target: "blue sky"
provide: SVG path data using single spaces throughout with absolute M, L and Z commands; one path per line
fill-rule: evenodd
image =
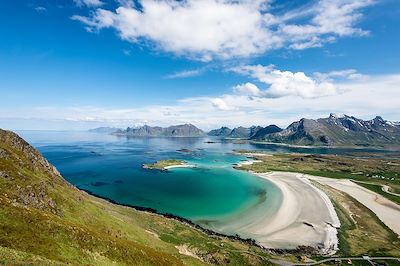
M 350 114 L 368 119 L 378 114 L 389 120 L 400 120 L 400 3 L 395 0 L 319 0 L 313 1 L 221 0 L 187 1 L 71 0 L 34 0 L 28 1 L 16 0 L 0 2 L 0 90 L 1 96 L 0 127 L 12 129 L 82 129 L 108 125 L 125 127 L 147 123 L 165 125 L 189 122 L 206 129 L 224 125 L 232 126 L 275 123 L 283 127 L 302 117 L 316 118 L 333 112 Z

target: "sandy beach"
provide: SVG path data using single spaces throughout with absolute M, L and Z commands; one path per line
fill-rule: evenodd
M 246 165 L 250 165 L 257 162 L 263 162 L 259 160 L 255 160 L 249 159 L 250 160 L 242 161 L 236 164 L 237 167 L 240 167 Z
M 314 180 L 322 184 L 331 186 L 336 189 L 347 193 L 376 214 L 378 218 L 397 234 L 400 235 L 400 206 L 393 202 L 376 193 L 365 188 L 347 179 L 334 179 L 321 177 L 311 176 L 307 176 L 308 179 Z
M 300 174 L 279 172 L 257 174 L 259 176 L 269 180 L 279 187 L 283 194 L 282 204 L 277 213 L 270 219 L 265 220 L 263 226 L 256 228 L 255 233 L 259 234 L 258 238 L 261 244 L 270 248 L 277 248 L 294 247 L 302 245 L 315 247 L 325 254 L 333 253 L 338 249 L 337 228 L 341 225 L 331 202 L 324 192 L 313 186 L 309 181 Z
M 178 164 L 176 165 L 172 165 L 164 167 L 165 170 L 176 168 L 191 168 L 196 167 L 195 165 L 191 164 Z

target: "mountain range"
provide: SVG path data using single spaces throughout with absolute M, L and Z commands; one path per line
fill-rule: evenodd
M 400 123 L 388 121 L 379 116 L 369 120 L 364 120 L 351 116 L 346 115 L 340 116 L 331 114 L 328 118 L 310 119 L 303 118 L 290 124 L 287 128 L 283 129 L 275 125 L 244 127 L 240 126 L 232 129 L 224 126 L 218 129 L 214 129 L 206 133 L 202 130 L 191 124 L 176 125 L 167 127 L 151 126 L 146 125 L 139 127 L 129 127 L 125 130 L 121 129 L 104 127 L 91 130 L 93 132 L 107 133 L 121 136 L 140 137 L 199 137 L 210 136 L 228 139 L 247 139 L 245 140 L 301 145 L 330 146 L 377 146 L 400 145 Z
M 146 125 L 140 127 L 134 128 L 129 127 L 124 130 L 118 130 L 112 134 L 117 135 L 136 137 L 199 137 L 206 136 L 206 133 L 192 124 L 184 124 L 182 125 L 176 125 L 163 128 L 164 127 L 154 126 L 154 127 Z
M 291 123 L 285 130 L 273 125 L 265 127 L 254 126 L 249 128 L 238 127 L 231 130 L 225 127 L 219 129 L 213 130 L 208 133 L 209 136 L 217 136 L 225 138 L 239 138 L 257 141 L 280 143 L 299 145 L 334 146 L 377 146 L 400 145 L 400 123 L 388 121 L 379 116 L 371 120 L 364 120 L 351 116 L 346 115 L 340 116 L 332 114 L 329 117 L 316 119 L 304 119 Z
M 371 120 L 365 120 L 359 119 L 353 116 L 339 116 L 332 114 L 328 118 L 312 119 L 302 119 L 291 124 L 284 130 L 279 132 L 260 136 L 259 140 L 274 142 L 279 142 L 291 144 L 304 145 L 342 146 L 384 146 L 396 144 L 400 144 L 400 124 L 384 120 L 382 117 L 378 116 Z
M 270 125 L 266 127 L 257 126 L 253 126 L 249 128 L 243 127 L 242 126 L 231 129 L 227 127 L 222 127 L 219 129 L 215 129 L 208 132 L 208 136 L 215 136 L 225 138 L 229 138 L 252 139 L 256 139 L 265 135 L 282 131 L 283 129 L 275 125 Z

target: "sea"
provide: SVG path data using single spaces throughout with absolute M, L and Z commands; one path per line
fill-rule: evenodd
M 236 234 L 238 228 L 245 228 L 249 223 L 270 217 L 279 209 L 283 194 L 274 184 L 251 173 L 232 168 L 236 164 L 249 159 L 244 156 L 234 154 L 234 150 L 257 150 L 268 153 L 284 153 L 288 152 L 330 154 L 342 154 L 353 153 L 354 149 L 311 148 L 286 146 L 270 144 L 256 144 L 238 140 L 222 140 L 214 137 L 196 138 L 153 138 L 116 136 L 107 134 L 78 131 L 17 131 L 21 136 L 40 151 L 48 161 L 55 165 L 65 179 L 78 188 L 120 204 L 153 209 L 158 213 L 175 215 L 189 220 L 206 228 L 225 234 Z M 142 165 L 164 159 L 182 159 L 196 167 L 190 168 L 176 168 L 165 171 L 143 169 Z

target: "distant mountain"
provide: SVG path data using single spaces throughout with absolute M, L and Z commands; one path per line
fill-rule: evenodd
M 348 115 L 340 116 L 332 114 L 328 118 L 312 119 L 306 119 L 304 118 L 299 121 L 294 122 L 285 129 L 279 132 L 264 135 L 253 139 L 272 142 L 276 142 L 300 145 L 346 146 L 383 146 L 391 144 L 400 144 L 400 127 L 399 123 L 389 122 L 378 116 L 371 120 L 366 121 Z
M 333 146 L 377 146 L 400 145 L 400 123 L 387 121 L 378 116 L 371 120 L 364 120 L 351 116 L 346 115 L 342 116 L 331 114 L 328 118 L 308 119 L 304 118 L 289 125 L 285 130 L 275 125 L 270 125 L 266 127 L 254 126 L 249 128 L 243 127 L 237 127 L 231 130 L 225 126 L 218 129 L 212 130 L 207 134 L 210 136 L 217 136 L 225 138 L 237 138 L 261 141 L 300 145 Z
M 275 127 L 281 130 L 283 130 L 273 125 L 272 125 L 265 128 L 264 128 L 260 126 L 253 126 L 249 128 L 243 127 L 237 127 L 231 130 L 230 128 L 226 127 L 221 127 L 220 129 L 216 129 L 212 130 L 207 134 L 210 136 L 217 136 L 227 138 L 232 138 L 249 139 L 254 137 L 252 136 L 258 136 L 259 132 L 262 131 L 266 133 L 271 132 L 277 132 L 275 128 L 271 128 L 271 127 Z
M 87 130 L 90 132 L 97 133 L 106 133 L 108 134 L 113 133 L 119 130 L 120 130 L 120 128 L 108 127 L 100 127 L 96 128 Z
M 277 133 L 282 131 L 283 129 L 275 125 L 270 125 L 268 126 L 260 129 L 253 135 L 249 138 L 256 140 L 259 139 L 263 139 L 268 135 L 273 133 Z
M 177 125 L 164 128 L 156 126 L 154 127 L 146 125 L 136 128 L 131 128 L 129 127 L 125 130 L 119 130 L 113 133 L 115 135 L 119 135 L 137 137 L 201 137 L 207 135 L 202 130 L 191 124 L 185 124 L 183 125 Z
M 241 126 L 233 129 L 227 137 L 232 138 L 249 138 L 250 134 L 250 128 L 241 127 Z
M 227 137 L 231 132 L 233 130 L 227 127 L 222 127 L 219 129 L 215 129 L 208 132 L 207 135 L 212 136 Z

